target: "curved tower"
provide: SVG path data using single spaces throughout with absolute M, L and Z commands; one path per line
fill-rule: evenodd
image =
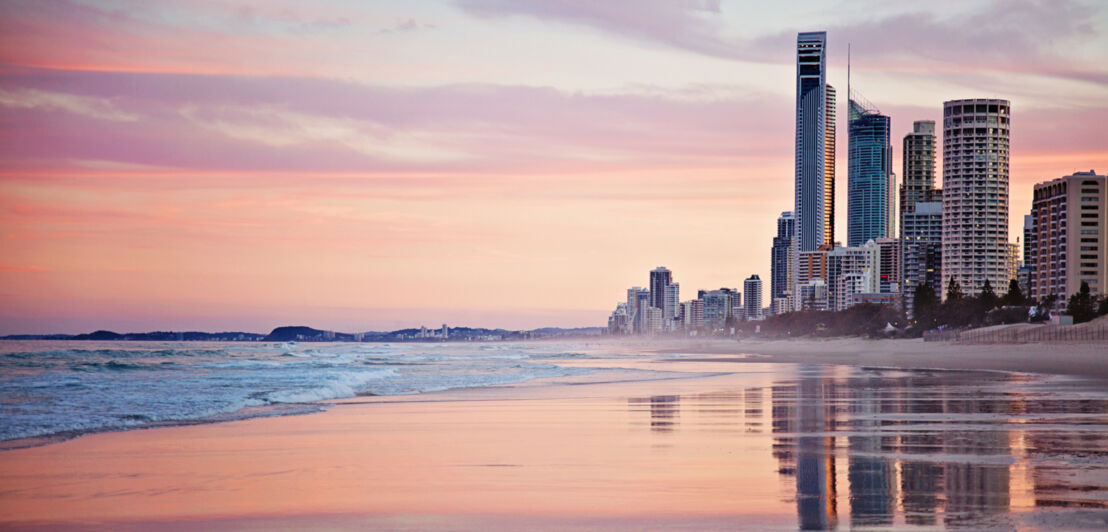
M 1009 246 L 1008 242 L 1010 101 L 1001 99 L 964 99 L 944 102 L 943 117 L 942 280 L 944 289 L 953 277 L 957 280 L 963 292 L 970 295 L 979 293 L 985 281 L 989 280 L 995 291 L 1003 291 L 1009 282 Z

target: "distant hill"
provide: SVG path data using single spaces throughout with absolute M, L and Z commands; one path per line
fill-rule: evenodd
M 73 335 L 63 334 L 49 334 L 45 335 L 25 334 L 14 334 L 0 337 L 0 339 L 7 340 L 69 340 L 73 338 Z
M 337 333 L 333 331 L 320 330 L 305 326 L 285 326 L 276 328 L 263 338 L 262 341 L 275 342 L 300 341 L 354 341 L 354 335 L 347 333 Z
M 574 328 L 568 329 L 548 327 L 528 331 L 462 327 L 449 328 L 446 338 L 441 335 L 441 328 L 433 329 L 410 328 L 391 331 L 371 331 L 355 334 L 316 329 L 308 326 L 282 326 L 274 329 L 268 334 L 241 332 L 208 332 L 192 331 L 182 332 L 164 331 L 120 333 L 104 330 L 75 335 L 54 334 L 32 335 L 25 334 L 2 336 L 2 340 L 82 340 L 105 341 L 255 341 L 278 342 L 301 341 L 305 342 L 322 341 L 350 342 L 355 341 L 380 342 L 428 341 L 477 341 L 522 340 L 559 337 L 597 336 L 603 334 L 604 328 L 598 327 Z
M 94 332 L 75 335 L 48 334 L 44 335 L 11 335 L 0 337 L 5 340 L 83 340 L 106 341 L 259 341 L 266 335 L 244 332 L 202 332 L 196 331 L 180 332 L 164 331 L 119 333 L 112 331 L 100 330 Z
M 99 330 L 94 332 L 85 334 L 80 334 L 73 337 L 74 340 L 121 340 L 125 338 L 124 335 L 111 331 Z

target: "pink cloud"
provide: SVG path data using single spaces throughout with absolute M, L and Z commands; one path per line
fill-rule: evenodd
M 391 88 L 317 79 L 66 71 L 8 67 L 1 78 L 8 98 L 0 101 L 0 140 L 10 160 L 98 160 L 129 164 L 202 170 L 343 171 L 511 171 L 563 171 L 687 165 L 741 165 L 744 158 L 788 153 L 788 146 L 769 140 L 788 135 L 788 103 L 779 97 L 735 93 L 722 96 L 695 91 L 611 94 L 568 93 L 548 88 L 492 85 L 462 85 L 414 88 Z M 37 101 L 84 100 L 98 103 L 97 113 L 82 113 L 80 108 L 34 105 Z M 106 126 L 104 116 L 114 113 L 129 118 Z

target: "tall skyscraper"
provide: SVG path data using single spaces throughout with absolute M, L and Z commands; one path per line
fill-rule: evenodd
M 894 178 L 892 172 L 892 150 L 890 142 L 890 118 L 882 113 L 871 104 L 854 94 L 850 94 L 848 100 L 849 113 L 848 122 L 848 246 L 857 246 L 869 241 L 893 236 L 893 204 Z
M 763 289 L 762 282 L 758 275 L 754 274 L 749 278 L 744 281 L 745 302 L 744 307 L 745 311 L 745 315 L 748 320 L 756 320 L 762 318 L 762 293 Z
M 781 214 L 777 221 L 777 234 L 773 239 L 773 244 L 771 250 L 771 299 L 787 298 L 792 290 L 791 268 L 792 240 L 795 234 L 795 218 L 792 212 L 786 211 Z
M 935 165 L 936 159 L 935 150 L 936 138 L 934 121 L 925 120 L 913 122 L 913 131 L 904 136 L 902 150 L 902 180 L 899 208 L 901 217 L 913 211 L 916 203 L 940 201 L 940 197 L 935 188 Z
M 1031 267 L 1031 297 L 1040 299 L 1052 294 L 1058 296 L 1057 306 L 1064 306 L 1067 297 L 1077 292 L 1082 282 L 1087 282 L 1093 294 L 1108 294 L 1108 206 L 1108 177 L 1089 170 L 1035 185 L 1033 195 L 1033 238 L 1026 261 Z
M 828 244 L 833 244 L 835 240 L 834 236 L 835 218 L 834 212 L 835 200 L 836 154 L 836 119 L 837 99 L 836 90 L 830 85 L 826 85 L 825 115 L 824 156 L 824 242 Z
M 935 188 L 936 138 L 934 120 L 914 121 L 912 131 L 903 137 L 902 152 L 902 183 L 900 189 L 899 212 L 899 235 L 901 242 L 902 271 L 904 280 L 903 292 L 904 310 L 908 316 L 913 316 L 915 288 L 921 284 L 930 285 L 938 295 L 942 290 L 941 259 L 941 190 Z M 917 208 L 925 209 L 916 217 Z
M 672 283 L 672 276 L 671 271 L 664 267 L 659 266 L 650 272 L 649 281 L 649 288 L 651 295 L 650 306 L 660 309 L 665 309 L 665 287 Z
M 829 143 L 828 131 L 833 131 L 833 121 L 828 129 L 828 88 L 825 75 L 825 60 L 826 32 L 798 33 L 797 44 L 797 66 L 795 144 L 795 195 L 794 214 L 796 218 L 797 247 L 801 251 L 811 251 L 826 243 L 830 243 L 828 228 L 832 217 L 833 204 L 828 194 L 827 148 Z
M 958 281 L 964 293 L 971 295 L 978 294 L 987 279 L 998 292 L 1008 285 L 1008 279 L 1009 153 L 1010 102 L 998 99 L 965 99 L 944 102 L 943 122 L 943 198 L 942 271 L 944 287 L 952 277 Z

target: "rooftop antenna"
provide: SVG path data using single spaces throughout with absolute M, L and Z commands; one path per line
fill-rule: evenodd
M 848 42 L 848 85 L 847 89 L 848 105 L 849 107 L 849 102 L 852 98 L 852 95 L 850 87 L 850 60 L 851 44 L 852 43 Z

